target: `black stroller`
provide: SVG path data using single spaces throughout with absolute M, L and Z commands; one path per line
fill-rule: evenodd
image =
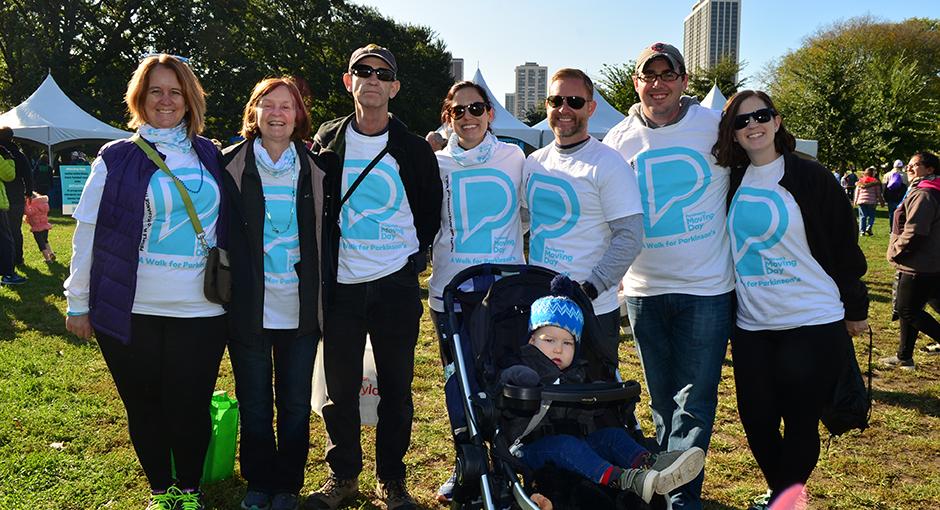
M 442 353 L 447 377 L 445 388 L 448 411 L 456 448 L 456 478 L 451 509 L 539 509 L 528 495 L 533 475 L 510 451 L 512 439 L 501 434 L 499 423 L 503 413 L 536 415 L 543 404 L 574 406 L 604 406 L 618 425 L 634 426 L 633 409 L 639 399 L 640 387 L 636 381 L 618 382 L 615 365 L 601 358 L 597 342 L 600 325 L 592 310 L 591 300 L 578 288 L 573 298 L 584 312 L 585 320 L 580 349 L 582 357 L 587 360 L 588 384 L 523 387 L 499 384 L 498 373 L 518 361 L 519 347 L 526 342 L 530 307 L 533 301 L 549 293 L 550 283 L 557 273 L 549 269 L 526 265 L 483 264 L 469 268 L 459 273 L 444 290 L 443 299 L 448 324 L 442 332 L 445 342 Z

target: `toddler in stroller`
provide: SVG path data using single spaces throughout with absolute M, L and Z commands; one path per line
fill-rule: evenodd
M 501 428 L 513 442 L 509 451 L 531 470 L 535 471 L 551 464 L 559 468 L 576 473 L 600 485 L 634 493 L 649 504 L 654 494 L 666 494 L 694 479 L 704 469 L 704 451 L 697 448 L 654 455 L 637 443 L 624 426 L 598 426 L 600 414 L 605 412 L 604 408 L 599 409 L 543 403 L 541 409 L 533 416 L 504 413 Z M 528 343 L 520 346 L 519 362 L 502 370 L 499 376 L 500 383 L 520 387 L 547 386 L 557 384 L 582 384 L 586 382 L 586 361 L 578 356 L 584 320 L 582 309 L 572 298 L 574 285 L 567 277 L 559 275 L 551 282 L 551 295 L 536 299 L 531 306 Z

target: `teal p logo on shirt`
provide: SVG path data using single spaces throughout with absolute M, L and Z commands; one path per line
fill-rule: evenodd
M 341 235 L 347 239 L 380 240 L 380 224 L 390 219 L 400 208 L 406 193 L 397 171 L 387 163 L 380 161 L 361 182 L 344 205 L 341 212 Z M 347 160 L 343 170 L 343 187 L 344 193 L 370 161 L 366 160 Z
M 153 210 L 144 211 L 153 219 L 148 238 L 142 242 L 152 257 L 161 255 L 188 257 L 200 256 L 201 249 L 195 236 L 194 229 L 181 196 L 173 180 L 161 172 L 156 172 L 151 179 L 147 191 L 152 200 Z M 221 199 L 218 187 L 215 181 L 208 173 L 196 168 L 179 168 L 172 171 L 188 190 L 195 190 L 199 192 L 187 191 L 190 197 L 204 230 L 208 230 L 216 223 Z M 162 259 L 156 257 L 152 260 Z
M 747 187 L 741 187 L 734 196 L 729 213 L 728 222 L 736 268 L 740 276 L 760 276 L 766 274 L 762 252 L 779 243 L 787 229 L 789 219 L 785 204 L 777 193 L 766 190 Z
M 485 168 L 456 171 L 452 173 L 451 182 L 452 189 L 451 193 L 453 222 L 455 233 L 455 242 L 454 251 L 458 253 L 493 253 L 493 231 L 504 226 L 511 220 L 513 212 L 518 209 L 518 198 L 512 181 L 503 173 L 494 169 Z
M 642 152 L 636 159 L 638 181 L 644 213 L 645 233 L 648 238 L 676 235 L 688 232 L 683 209 L 696 203 L 704 193 L 712 178 L 711 168 L 708 162 L 699 152 L 683 147 L 672 147 Z
M 529 179 L 526 192 L 531 215 L 529 254 L 530 261 L 544 262 L 544 250 L 546 240 L 561 237 L 572 229 L 577 223 L 580 216 L 580 205 L 576 194 L 571 184 L 564 180 L 558 178 L 537 174 L 532 174 Z

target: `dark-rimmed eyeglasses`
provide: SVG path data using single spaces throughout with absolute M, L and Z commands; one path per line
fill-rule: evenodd
M 450 111 L 451 115 L 454 120 L 459 120 L 468 112 L 475 117 L 480 117 L 490 108 L 486 103 L 478 101 L 467 105 L 454 105 L 450 107 Z
M 553 108 L 560 108 L 565 103 L 573 109 L 578 110 L 585 106 L 588 100 L 579 96 L 567 96 L 554 95 L 546 97 L 546 103 Z
M 353 66 L 350 70 L 350 74 L 362 78 L 369 78 L 374 73 L 379 81 L 390 82 L 396 80 L 396 75 L 393 70 L 386 68 L 374 68 L 370 66 L 362 64 Z
M 778 113 L 772 108 L 762 108 L 749 113 L 736 115 L 733 123 L 734 129 L 739 130 L 743 129 L 748 126 L 751 118 L 762 124 L 770 121 Z
M 647 83 L 652 83 L 658 79 L 662 82 L 674 82 L 684 75 L 673 71 L 669 70 L 661 73 L 656 73 L 648 72 L 641 74 L 637 74 L 636 78 L 641 81 Z

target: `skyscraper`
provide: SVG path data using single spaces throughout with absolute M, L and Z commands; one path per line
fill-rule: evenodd
M 724 57 L 729 57 L 738 63 L 740 46 L 740 20 L 741 0 L 697 0 L 693 6 L 692 11 L 684 20 L 684 47 L 683 52 L 688 72 L 693 72 L 697 69 L 708 69 L 715 65 Z
M 455 82 L 463 81 L 464 71 L 464 58 L 452 58 L 451 63 L 451 69 L 450 73 Z
M 527 62 L 523 65 L 514 67 L 516 79 L 514 108 L 508 111 L 521 120 L 525 118 L 526 112 L 536 107 L 544 102 L 547 92 L 547 66 L 540 66 L 534 62 Z

